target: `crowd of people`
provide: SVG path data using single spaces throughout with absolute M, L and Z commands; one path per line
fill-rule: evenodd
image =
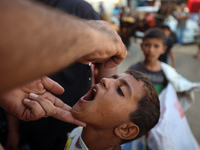
M 123 41 L 127 47 L 129 46 L 130 42 L 130 38 L 133 37 L 135 38 L 144 36 L 144 32 L 148 29 L 154 27 L 161 27 L 163 24 L 168 25 L 171 31 L 171 36 L 173 39 L 174 44 L 181 45 L 191 42 L 196 42 L 195 39 L 196 34 L 197 36 L 198 30 L 198 20 L 196 16 L 197 16 L 198 12 L 192 13 L 194 12 L 190 12 L 187 6 L 186 2 L 178 1 L 162 1 L 161 0 L 160 5 L 157 6 L 153 0 L 152 1 L 148 1 L 148 3 L 139 3 L 133 8 L 126 7 L 122 6 L 117 6 L 113 9 L 113 13 L 111 18 L 110 21 L 117 25 L 120 29 L 119 33 Z M 190 21 L 192 17 L 196 19 L 193 20 L 196 25 L 192 31 L 191 33 L 188 33 L 190 29 L 187 24 L 189 24 Z M 119 8 L 116 10 L 119 10 L 117 14 L 117 16 L 115 12 L 116 8 Z M 187 36 L 186 35 L 186 34 L 191 34 Z M 194 37 L 189 37 L 192 36 Z
M 106 20 L 106 12 L 102 2 L 100 2 L 99 13 L 94 10 L 91 4 L 83 0 L 68 0 L 64 1 L 58 0 L 38 0 L 32 1 L 10 0 L 2 0 L 0 3 L 0 8 L 1 27 L 0 31 L 2 35 L 0 45 L 1 53 L 0 57 L 2 73 L 1 72 L 0 101 L 0 149 L 11 150 L 17 149 L 26 150 L 74 150 L 78 149 L 87 150 L 116 150 L 120 149 L 131 150 L 127 145 L 148 135 L 159 123 L 161 112 L 159 95 L 167 88 L 169 83 L 177 86 L 183 86 L 179 82 L 175 83 L 166 75 L 165 68 L 170 68 L 175 72 L 176 63 L 172 49 L 175 41 L 181 44 L 184 31 L 185 22 L 189 16 L 189 12 L 185 13 L 185 3 L 181 4 L 181 9 L 174 14 L 177 20 L 180 20 L 177 27 L 178 32 L 176 41 L 170 28 L 165 22 L 165 18 L 157 25 L 158 21 L 152 13 L 145 13 L 145 18 L 148 28 L 142 27 L 145 34 L 142 39 L 141 48 L 145 57 L 143 61 L 133 65 L 126 71 L 123 74 L 117 75 L 117 66 L 127 57 L 127 37 L 135 36 L 134 34 L 139 25 L 129 27 L 135 22 L 139 23 L 140 17 L 132 18 L 124 18 L 127 14 L 125 7 L 115 6 L 111 22 L 119 26 L 119 31 L 112 28 Z M 190 89 L 180 91 L 175 87 L 176 92 L 186 92 L 187 96 L 193 93 L 193 90 L 200 87 L 200 84 L 194 84 L 188 81 Z M 172 65 L 173 69 L 167 65 L 169 55 L 172 61 Z M 193 57 L 198 58 L 199 52 Z M 151 149 L 147 142 L 147 148 Z M 188 145 L 181 145 L 187 148 Z M 199 148 L 198 144 L 195 148 Z

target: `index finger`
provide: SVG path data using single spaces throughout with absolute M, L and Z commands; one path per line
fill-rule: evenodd
M 44 76 L 46 77 L 41 78 L 43 84 L 45 88 L 46 89 L 52 93 L 56 94 L 60 94 L 59 95 L 63 93 L 64 92 L 64 88 L 56 82 L 48 77 Z
M 73 117 L 70 111 L 72 108 L 66 104 L 58 98 L 51 94 L 52 93 L 46 92 L 46 93 L 42 95 L 45 98 L 52 102 L 56 108 L 56 114 L 51 117 L 53 117 L 62 121 L 75 124 L 80 126 L 84 126 L 85 127 L 86 125 L 87 124 L 78 120 Z

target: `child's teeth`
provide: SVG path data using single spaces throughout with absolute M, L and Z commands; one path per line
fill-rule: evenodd
M 96 94 L 96 89 L 94 89 L 93 90 Z

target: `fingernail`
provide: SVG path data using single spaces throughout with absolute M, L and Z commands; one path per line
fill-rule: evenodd
M 38 96 L 38 95 L 34 93 L 30 93 L 29 95 L 34 98 L 37 98 Z
M 32 101 L 29 99 L 24 99 L 24 101 L 28 102 Z

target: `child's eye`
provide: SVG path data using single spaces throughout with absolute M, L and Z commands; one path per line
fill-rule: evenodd
M 124 94 L 120 86 L 119 88 L 118 86 L 117 90 L 118 94 L 122 96 L 124 96 Z

